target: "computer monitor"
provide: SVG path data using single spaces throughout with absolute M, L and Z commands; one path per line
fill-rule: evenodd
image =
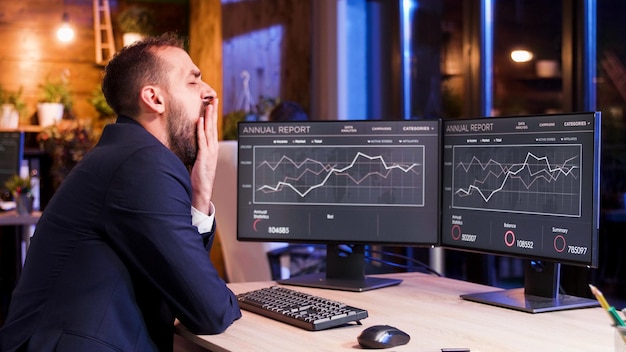
M 326 272 L 307 276 L 297 276 L 279 283 L 345 290 L 360 291 L 397 284 L 402 280 L 381 279 L 365 276 L 365 245 L 378 245 L 434 246 L 438 244 L 440 165 L 440 120 L 408 121 L 351 121 L 271 122 L 240 122 L 238 126 L 238 240 L 301 243 L 319 243 L 327 245 Z
M 559 294 L 559 275 L 561 263 L 597 268 L 598 260 L 600 112 L 474 119 L 470 120 L 451 120 L 443 122 L 443 170 L 441 243 L 443 247 L 490 254 L 528 258 L 524 281 L 524 288 L 466 295 L 461 297 L 471 300 L 531 312 L 539 312 L 597 305 L 596 300 Z
M 18 174 L 23 157 L 24 147 L 24 136 L 23 132 L 15 131 L 0 131 L 0 189 L 3 193 L 7 190 L 4 185 L 12 175 Z

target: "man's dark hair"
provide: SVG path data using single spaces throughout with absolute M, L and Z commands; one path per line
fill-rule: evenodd
M 102 91 L 110 107 L 119 115 L 125 115 L 134 119 L 139 112 L 139 94 L 142 87 L 149 84 L 167 85 L 167 74 L 168 68 L 165 63 L 157 54 L 157 49 L 170 46 L 184 49 L 184 41 L 175 34 L 167 33 L 159 36 L 150 37 L 125 47 L 112 58 L 105 67 L 102 85 Z

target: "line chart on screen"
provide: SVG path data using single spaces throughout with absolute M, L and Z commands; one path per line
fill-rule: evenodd
M 254 148 L 254 159 L 255 173 L 254 177 L 255 203 L 307 204 L 360 205 L 364 206 L 386 204 L 394 206 L 421 206 L 424 202 L 424 146 L 328 146 L 295 147 L 285 146 L 263 146 Z
M 580 173 L 582 158 L 582 147 L 578 144 L 565 144 L 561 145 L 551 145 L 548 151 L 541 145 L 509 145 L 482 147 L 468 146 L 458 146 L 454 148 L 453 165 L 453 208 L 458 208 L 504 212 L 517 212 L 572 217 L 580 217 L 581 207 L 582 182 Z

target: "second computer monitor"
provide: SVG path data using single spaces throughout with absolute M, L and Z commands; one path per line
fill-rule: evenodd
M 598 266 L 600 113 L 582 113 L 510 117 L 449 121 L 444 122 L 443 172 L 441 244 L 446 247 L 483 253 L 519 257 L 530 260 L 525 275 L 524 291 L 517 293 L 496 292 L 497 299 L 502 299 L 501 305 L 536 312 L 596 303 L 564 296 L 559 293 L 559 268 L 561 263 L 592 267 Z M 529 293 L 547 299 L 530 298 Z M 477 301 L 491 301 L 490 297 Z

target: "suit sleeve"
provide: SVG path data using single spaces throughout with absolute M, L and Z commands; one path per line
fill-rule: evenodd
M 194 333 L 209 334 L 222 332 L 235 320 L 241 316 L 235 295 L 230 291 L 213 266 L 207 253 L 213 238 L 213 230 L 202 234 L 192 225 L 191 206 L 191 187 L 188 172 L 178 158 L 164 148 L 150 147 L 135 153 L 115 172 L 105 201 L 107 211 L 105 231 L 113 246 L 135 275 L 138 275 L 161 295 L 179 320 Z

